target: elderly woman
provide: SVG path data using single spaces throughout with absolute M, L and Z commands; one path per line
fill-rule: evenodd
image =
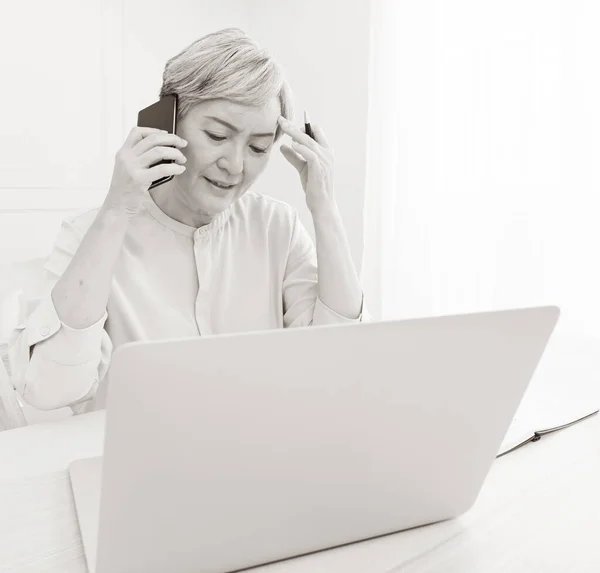
M 275 61 L 240 30 L 228 29 L 204 36 L 167 62 L 160 95 L 177 94 L 179 103 L 177 135 L 142 127 L 133 128 L 116 157 L 110 188 L 101 207 L 65 220 L 46 265 L 47 284 L 25 323 L 21 325 L 10 352 L 16 385 L 26 402 L 41 410 L 70 406 L 76 414 L 98 406 L 93 402 L 108 369 L 112 349 L 126 342 L 279 328 L 354 322 L 362 320 L 362 292 L 334 196 L 332 154 L 322 129 L 314 125 L 315 141 L 291 121 L 290 92 Z M 291 206 L 249 190 L 268 164 L 274 145 L 282 134 L 289 136 L 291 145 L 280 145 L 281 153 L 297 171 L 315 227 L 315 246 Z M 152 181 L 171 174 L 172 180 L 147 192 Z M 156 166 L 159 160 L 174 160 Z

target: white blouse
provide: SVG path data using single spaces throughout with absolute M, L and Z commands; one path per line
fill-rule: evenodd
M 293 209 L 287 204 L 254 192 L 248 192 L 209 224 L 200 228 L 190 227 L 167 216 L 149 196 L 144 206 L 129 224 L 114 275 L 105 315 L 96 324 L 84 329 L 75 329 L 60 323 L 50 295 L 52 288 L 65 270 L 99 210 L 95 209 L 65 220 L 45 266 L 46 278 L 39 293 L 29 301 L 30 315 L 18 328 L 9 351 L 13 382 L 25 401 L 34 407 L 45 410 L 68 406 L 77 414 L 94 408 L 93 400 L 108 368 L 113 348 L 128 342 L 315 325 L 355 322 L 363 317 L 342 317 L 322 303 L 317 296 L 317 260 L 313 242 Z

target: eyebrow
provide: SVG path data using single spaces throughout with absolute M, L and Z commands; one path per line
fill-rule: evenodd
M 206 118 L 217 122 L 221 124 L 230 129 L 236 133 L 240 133 L 240 129 L 224 120 L 214 116 L 206 116 Z M 275 134 L 271 132 L 261 133 L 250 134 L 254 137 L 273 137 Z

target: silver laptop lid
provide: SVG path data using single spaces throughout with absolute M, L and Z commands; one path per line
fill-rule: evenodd
M 555 306 L 455 316 L 253 333 L 124 345 L 114 352 L 111 365 L 99 530 L 97 573 L 220 572 L 236 570 L 453 517 L 472 506 L 546 345 L 560 312 Z

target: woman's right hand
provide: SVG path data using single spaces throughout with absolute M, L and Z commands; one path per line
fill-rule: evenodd
M 109 191 L 104 202 L 104 208 L 125 214 L 130 217 L 137 213 L 152 182 L 163 177 L 181 174 L 185 169 L 186 158 L 180 149 L 186 146 L 187 142 L 179 136 L 158 129 L 138 126 L 132 129 L 123 145 L 116 155 L 114 169 Z M 172 160 L 175 162 L 156 165 L 160 160 Z

